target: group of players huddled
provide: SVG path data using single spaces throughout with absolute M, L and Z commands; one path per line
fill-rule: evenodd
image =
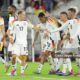
M 6 33 L 5 30 L 4 20 L 1 16 L 0 19 L 0 51 L 1 51 L 3 46 L 6 47 L 7 47 L 8 52 L 8 56 L 9 56 L 12 63 L 12 71 L 7 75 L 13 75 L 11 76 L 17 75 L 16 72 L 16 62 L 20 63 L 21 67 L 21 75 L 24 76 L 24 72 L 28 65 L 26 62 L 26 61 L 28 57 L 28 53 L 27 44 L 28 44 L 27 39 L 28 32 L 27 31 L 28 27 L 35 31 L 34 40 L 32 46 L 33 48 L 35 45 L 35 43 L 39 35 L 41 36 L 41 46 L 40 61 L 37 70 L 35 72 L 36 74 L 40 74 L 41 73 L 44 62 L 47 60 L 50 66 L 50 69 L 49 74 L 55 74 L 65 76 L 74 75 L 73 70 L 71 62 L 71 58 L 67 56 L 68 57 L 64 56 L 67 55 L 71 53 L 74 53 L 75 55 L 79 55 L 80 37 L 80 20 L 77 16 L 77 12 L 76 8 L 69 8 L 67 12 L 64 11 L 60 13 L 60 19 L 53 17 L 47 13 L 42 13 L 44 12 L 39 13 L 38 17 L 40 21 L 40 23 L 36 25 L 32 24 L 27 18 L 26 16 L 26 12 L 23 10 L 18 11 L 16 15 L 16 7 L 14 5 L 10 5 L 8 8 L 9 16 L 9 20 L 8 29 Z M 77 64 L 79 69 L 78 71 L 75 75 L 80 77 L 80 57 L 76 57 L 76 66 Z M 10 66 L 8 62 L 7 62 L 1 57 L 0 56 L 0 61 L 5 64 L 6 72 L 7 72 Z M 58 57 L 54 56 L 58 53 L 61 55 L 63 55 L 62 57 Z M 50 20 L 54 20 L 53 23 L 55 22 L 57 24 L 52 24 L 51 25 Z M 7 43 L 7 38 L 9 39 L 9 43 Z M 63 66 L 62 70 L 60 70 L 60 67 Z M 68 69 L 68 74 L 67 71 L 67 67 Z

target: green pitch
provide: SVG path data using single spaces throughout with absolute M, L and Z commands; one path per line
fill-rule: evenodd
M 53 75 L 49 75 L 48 72 L 50 69 L 50 67 L 48 63 L 45 63 L 43 67 L 42 73 L 38 75 L 36 74 L 34 74 L 34 72 L 37 68 L 38 64 L 37 63 L 33 63 L 29 62 L 28 65 L 28 67 L 25 71 L 26 76 L 22 77 L 20 75 L 20 66 L 21 65 L 17 64 L 17 76 L 10 76 L 6 75 L 6 73 L 4 71 L 4 65 L 0 63 L 0 80 L 80 80 L 80 77 L 72 76 L 63 76 Z M 77 72 L 77 67 L 73 62 L 73 67 L 75 72 Z M 10 72 L 11 68 L 11 66 L 9 70 L 8 72 Z

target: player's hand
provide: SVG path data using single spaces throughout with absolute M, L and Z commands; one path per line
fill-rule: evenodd
M 48 37 L 49 36 L 49 32 L 46 28 L 44 31 L 45 37 Z

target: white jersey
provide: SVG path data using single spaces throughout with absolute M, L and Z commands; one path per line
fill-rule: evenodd
M 76 33 L 78 28 L 77 21 L 78 20 L 74 19 L 72 20 L 68 20 L 65 24 L 61 25 L 63 26 L 53 31 L 54 32 L 63 30 L 65 34 L 66 31 L 69 31 L 70 35 L 70 38 L 73 38 L 75 34 Z M 76 37 L 71 45 L 72 48 L 77 48 L 77 42 Z M 75 44 L 76 44 L 76 45 L 75 46 Z
M 76 31 L 77 31 L 78 26 L 76 20 L 77 19 L 72 19 L 74 20 L 69 20 L 65 23 L 62 25 L 63 26 L 53 31 L 54 32 L 63 30 L 65 33 L 65 31 L 67 28 L 70 32 L 70 36 L 73 37 L 74 36 Z
M 76 39 L 78 43 L 78 47 L 80 47 L 80 20 L 78 23 L 77 21 L 77 26 L 78 26 L 77 30 L 74 36 L 73 35 L 73 39 Z
M 71 20 L 69 20 L 70 26 L 70 36 L 73 37 L 77 31 L 78 27 L 77 20 L 75 19 Z
M 45 31 L 46 29 L 50 31 L 48 32 L 51 32 L 57 27 L 55 27 L 48 22 L 44 23 L 42 23 L 38 24 L 38 25 L 43 31 L 40 32 L 41 38 L 41 39 L 50 39 L 50 36 L 54 41 L 55 36 L 54 38 L 55 33 L 52 34 L 52 33 L 49 34 L 47 38 L 43 37 L 45 36 Z
M 43 52 L 47 50 L 50 51 L 54 50 L 53 49 L 52 44 L 52 40 L 56 40 L 55 33 L 49 33 L 47 37 L 45 37 L 46 30 L 49 30 L 47 31 L 52 32 L 53 31 L 55 27 L 48 22 L 44 23 L 41 23 L 37 26 L 41 27 L 42 31 L 40 31 L 41 39 L 41 47 Z
M 15 43 L 20 44 L 27 44 L 27 36 L 28 32 L 27 34 L 27 28 L 30 26 L 28 22 L 26 21 L 15 21 L 13 25 L 14 29 L 13 30 L 13 35 L 15 39 Z
M 11 37 L 13 34 L 13 26 L 14 20 L 15 22 L 17 18 L 13 16 L 10 16 L 9 18 L 8 29 L 10 32 Z M 8 50 L 8 51 L 12 51 L 13 50 L 13 46 L 9 41 Z

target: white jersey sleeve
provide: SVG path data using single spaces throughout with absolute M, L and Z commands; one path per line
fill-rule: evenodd
M 68 21 L 66 23 L 61 26 L 61 27 L 56 29 L 51 32 L 53 33 L 58 32 L 62 30 L 66 30 L 70 24 Z
M 13 24 L 12 32 L 12 36 L 15 41 L 16 29 L 17 31 L 16 26 L 16 20 Z

